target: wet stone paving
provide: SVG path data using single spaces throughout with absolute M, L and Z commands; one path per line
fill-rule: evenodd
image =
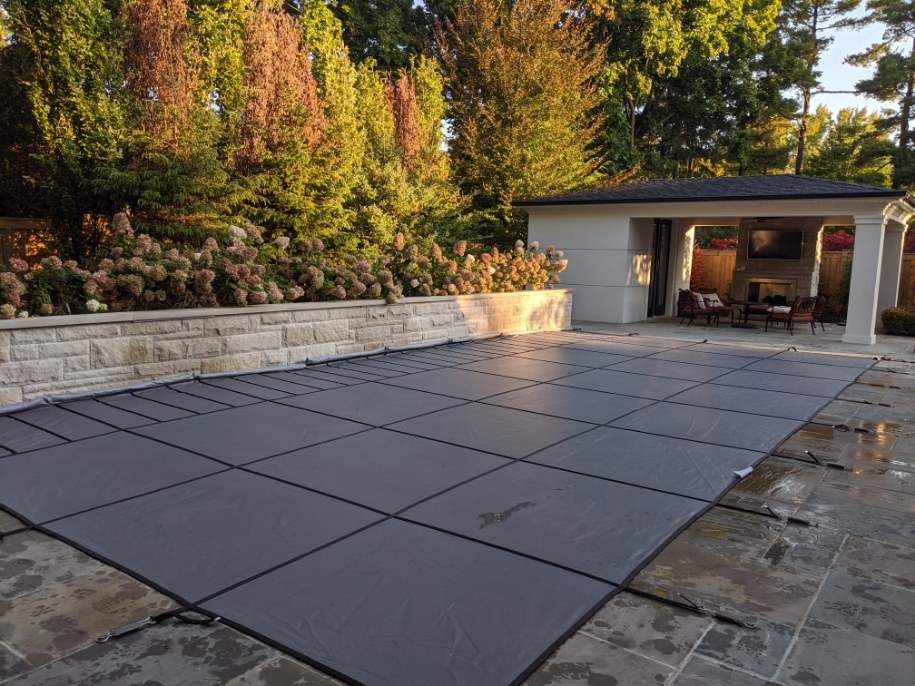
M 559 442 L 519 464 L 516 478 L 493 482 L 496 490 L 519 488 L 545 467 L 567 470 L 567 488 L 586 499 L 580 473 L 615 481 L 621 475 L 587 460 L 595 445 L 627 443 L 628 451 L 639 455 L 640 412 L 651 406 L 666 428 L 653 446 L 672 450 L 700 426 L 715 445 L 694 454 L 695 460 L 747 462 L 746 454 L 772 453 L 647 563 L 624 590 L 606 602 L 525 679 L 529 686 L 704 685 L 910 685 L 915 667 L 915 356 L 880 361 L 827 404 L 805 401 L 804 387 L 831 395 L 861 373 L 852 366 L 847 375 L 833 357 L 823 377 L 800 380 L 790 408 L 769 401 L 767 360 L 779 350 L 732 346 L 732 351 L 684 339 L 671 346 L 616 344 L 609 350 L 600 336 L 583 334 L 564 354 L 532 337 L 494 339 L 471 362 L 454 351 L 434 349 L 403 355 L 396 364 L 412 373 L 386 376 L 388 382 L 366 394 L 352 391 L 395 368 L 372 360 L 353 361 L 330 372 L 311 371 L 312 394 L 300 393 L 301 378 L 274 374 L 213 380 L 206 396 L 189 403 L 197 387 L 152 389 L 90 407 L 94 418 L 147 437 L 174 421 L 168 437 L 200 455 L 212 451 L 231 463 L 259 447 L 244 444 L 244 430 L 230 436 L 181 435 L 181 419 L 207 414 L 209 402 L 239 408 L 240 423 L 253 416 L 242 409 L 264 400 L 291 412 L 329 412 L 335 420 L 322 423 L 320 444 L 307 450 L 314 462 L 308 482 L 327 499 L 322 512 L 350 530 L 372 525 L 372 517 L 346 524 L 332 507 L 334 502 L 365 503 L 380 515 L 395 516 L 429 489 L 441 490 L 530 454 L 543 440 L 527 425 L 493 440 L 489 434 L 510 425 L 518 412 L 538 412 L 538 402 L 567 410 L 539 428 Z M 181 603 L 0 510 L 0 684 L 328 686 L 338 680 L 219 621 L 202 626 L 170 619 L 102 644 L 95 640 L 112 628 L 178 608 Z M 415 479 L 412 490 L 392 487 L 391 465 L 370 464 L 349 444 L 366 435 L 381 446 L 392 437 L 379 428 L 352 430 L 370 412 L 372 427 L 403 424 L 398 444 Z M 32 419 L 33 432 L 6 432 L 12 452 L 40 451 L 60 442 L 61 421 L 50 408 Z M 743 426 L 732 424 L 717 434 L 704 423 L 703 412 L 745 413 L 736 403 L 755 401 L 763 409 Z M 287 482 L 297 478 L 294 451 L 245 470 Z M 435 528 L 456 505 L 440 496 L 407 517 Z M 74 423 L 66 440 L 109 441 L 115 435 Z M 763 439 L 799 412 L 808 414 L 771 450 Z M 205 478 L 233 493 L 202 457 L 183 478 Z M 669 485 L 694 498 L 712 498 L 715 491 L 698 480 Z M 447 412 L 480 430 L 455 438 L 452 423 L 436 423 L 435 415 Z M 484 523 L 464 534 L 505 547 L 496 527 Z M 430 396 L 418 421 L 415 392 L 448 385 L 450 397 Z M 646 372 L 650 358 L 671 364 L 665 377 L 640 376 L 637 389 L 630 374 Z M 613 465 L 615 470 L 652 472 L 649 458 Z M 692 612 L 647 596 L 667 598 L 680 605 L 695 602 L 720 615 Z M 483 375 L 498 388 L 483 396 L 467 372 Z M 518 512 L 491 512 L 493 523 L 524 516 L 523 502 Z M 361 477 L 340 483 L 333 470 L 339 464 Z M 440 468 L 428 469 L 429 441 L 436 441 Z M 557 551 L 537 549 L 535 540 L 524 553 L 542 559 Z M 490 495 L 478 489 L 461 495 L 485 504 Z M 49 521 L 60 515 L 52 498 L 42 516 Z M 783 361 L 809 362 L 809 356 L 784 352 Z M 629 385 L 627 394 L 610 395 L 623 378 Z M 68 474 L 62 490 L 79 482 L 79 473 Z M 736 386 L 758 390 L 760 395 L 731 393 Z M 409 526 L 396 517 L 376 526 Z M 690 368 L 676 367 L 691 350 Z M 184 595 L 201 594 L 190 580 Z M 239 521 L 258 515 L 240 508 Z M 301 437 L 280 435 L 290 446 Z M 581 433 L 580 423 L 600 428 Z M 562 333 L 563 346 L 577 339 Z M 614 574 L 597 565 L 596 575 Z

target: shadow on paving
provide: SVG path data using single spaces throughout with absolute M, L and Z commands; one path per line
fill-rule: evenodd
M 192 599 L 275 644 L 288 645 L 314 634 L 328 654 L 307 656 L 362 683 L 393 683 L 382 648 L 413 642 L 411 669 L 428 683 L 439 663 L 422 655 L 448 642 L 458 660 L 478 649 L 467 642 L 481 636 L 491 644 L 479 652 L 481 679 L 453 682 L 511 684 L 524 662 L 546 661 L 525 679 L 528 684 L 908 684 L 915 669 L 913 617 L 915 429 L 912 425 L 915 372 L 908 364 L 868 371 L 836 399 L 790 406 L 800 412 L 776 441 L 766 442 L 766 431 L 742 437 L 734 416 L 762 424 L 787 412 L 753 385 L 755 408 L 708 408 L 706 391 L 722 377 L 687 382 L 660 399 L 650 374 L 616 373 L 636 378 L 621 386 L 597 388 L 591 372 L 664 353 L 661 375 L 691 344 L 657 339 L 618 344 L 654 350 L 646 356 L 609 352 L 607 337 L 547 334 L 386 356 L 321 371 L 298 396 L 289 372 L 193 385 L 194 398 L 218 388 L 218 411 L 164 393 L 148 401 L 189 414 L 169 419 L 176 431 L 147 414 L 140 424 L 131 416 L 141 405 L 101 398 L 84 402 L 66 417 L 52 411 L 13 419 L 17 445 L 0 465 L 30 457 L 59 467 L 54 447 L 135 437 L 121 451 L 134 457 L 170 444 L 195 468 L 174 485 L 154 484 L 142 495 L 128 489 L 106 504 L 83 485 L 69 516 L 59 510 L 80 470 L 56 486 L 28 491 L 28 470 L 17 470 L 15 487 L 0 487 L 0 502 L 20 512 L 34 506 L 41 526 L 141 574 L 185 600 Z M 168 597 L 42 532 L 30 530 L 5 535 L 0 544 L 0 684 L 331 684 L 334 679 L 220 622 L 201 627 L 170 620 L 105 644 L 92 642 L 107 629 L 176 607 Z M 209 444 L 179 422 L 192 423 L 257 404 L 310 414 L 323 412 L 318 396 L 334 388 L 334 415 L 305 433 L 279 432 L 269 445 L 250 440 L 251 422 Z M 631 583 L 635 588 L 679 600 L 678 593 L 757 624 L 749 629 L 623 592 L 591 609 L 628 578 L 620 559 L 600 552 L 619 549 L 635 568 L 650 560 Z M 189 521 L 202 525 L 195 538 L 179 542 L 174 555 L 195 572 L 191 581 L 160 560 L 156 532 L 186 530 Z M 492 388 L 466 381 L 455 396 L 420 375 L 465 367 L 495 379 Z M 236 547 L 263 546 L 240 567 L 207 531 L 221 521 L 232 522 Z M 569 501 L 638 531 L 634 548 L 618 531 L 571 515 Z M 557 390 L 556 402 L 581 402 L 590 413 L 546 416 L 543 399 L 529 389 Z M 722 504 L 707 511 L 651 559 L 667 535 L 652 539 L 659 526 L 681 527 L 726 491 Z M 435 416 L 491 408 L 469 416 L 484 430 L 455 432 Z M 494 626 L 486 592 L 494 592 L 511 611 Z M 549 364 L 540 370 L 526 362 L 496 368 L 490 361 L 506 355 Z M 647 433 L 638 413 L 657 409 L 660 434 Z M 750 476 L 736 483 L 732 472 L 774 451 Z M 617 466 L 595 456 L 624 445 L 627 460 Z M 810 463 L 804 451 L 852 468 L 844 472 Z M 450 615 L 440 611 L 441 589 L 464 606 Z M 334 663 L 335 656 L 356 650 L 367 656 L 360 665 Z M 664 501 L 698 503 L 682 515 L 664 511 Z M 16 532 L 23 523 L 0 512 L 0 532 Z M 658 496 L 639 517 L 642 499 L 626 500 L 629 491 Z M 260 517 L 260 540 L 246 539 L 243 528 Z M 132 530 L 143 544 L 122 560 Z M 70 416 L 95 418 L 107 428 L 73 423 Z M 666 468 L 675 463 L 691 465 L 678 480 Z M 289 635 L 277 635 L 269 617 L 281 617 Z M 510 662 L 487 657 L 507 649 L 518 651 Z M 499 638 L 506 631 L 524 635 L 527 645 Z M 665 408 L 682 406 L 691 420 L 685 423 Z M 407 446 L 401 463 L 386 444 Z M 200 545 L 218 565 L 194 557 Z M 549 656 L 543 649 L 574 630 Z M 386 461 L 381 469 L 371 463 L 372 449 Z M 607 411 L 595 412 L 600 396 L 608 399 Z M 104 419 L 85 405 L 104 404 Z M 338 526 L 313 531 L 314 520 Z M 403 633 L 393 638 L 386 627 L 398 624 Z M 510 438 L 488 436 L 502 426 Z M 827 372 L 848 383 L 832 363 Z M 342 396 L 342 388 L 372 390 Z M 355 468 L 365 479 L 345 479 Z M 761 360 L 746 353 L 747 368 Z M 812 525 L 784 521 L 787 514 Z

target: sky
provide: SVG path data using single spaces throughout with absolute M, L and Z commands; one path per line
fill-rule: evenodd
M 881 39 L 883 26 L 878 24 L 855 29 L 851 29 L 835 32 L 834 36 L 835 40 L 820 62 L 819 69 L 822 73 L 821 81 L 825 90 L 854 90 L 854 86 L 857 81 L 870 76 L 872 68 L 855 67 L 845 64 L 844 60 L 848 55 L 861 52 L 867 47 Z M 880 109 L 881 103 L 873 99 L 853 94 L 817 94 L 813 101 L 814 106 L 822 104 L 834 112 L 844 107 L 865 107 L 873 112 Z

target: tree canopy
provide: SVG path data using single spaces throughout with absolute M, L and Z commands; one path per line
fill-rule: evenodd
M 269 236 L 291 235 L 294 248 L 318 237 L 333 251 L 372 251 L 401 232 L 412 242 L 464 239 L 510 245 L 524 233 L 524 215 L 510 204 L 519 198 L 618 182 L 622 179 L 795 172 L 898 187 L 915 188 L 915 10 L 908 0 L 436 0 L 419 4 L 401 0 L 0 0 L 0 174 L 0 215 L 48 217 L 62 254 L 77 256 L 95 251 L 113 213 L 126 210 L 137 227 L 167 241 L 199 243 L 230 224 L 252 222 Z M 847 59 L 871 70 L 855 87 L 879 109 L 830 111 L 815 105 L 822 77 L 821 57 L 838 27 L 882 25 L 882 39 Z

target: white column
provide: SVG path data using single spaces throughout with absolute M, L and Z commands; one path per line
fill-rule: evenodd
M 877 314 L 877 301 L 883 257 L 883 242 L 885 226 L 884 215 L 855 215 L 856 233 L 850 285 L 846 330 L 842 340 L 846 343 L 872 345 L 877 341 L 874 333 Z
M 690 219 L 681 219 L 674 225 L 672 239 L 676 241 L 674 264 L 674 275 L 671 292 L 675 306 L 678 289 L 688 289 L 691 277 L 693 250 L 695 235 L 695 226 Z
M 885 226 L 884 243 L 877 304 L 877 313 L 878 317 L 886 308 L 895 307 L 897 303 L 902 264 L 904 238 L 906 226 L 896 220 L 888 219 Z

